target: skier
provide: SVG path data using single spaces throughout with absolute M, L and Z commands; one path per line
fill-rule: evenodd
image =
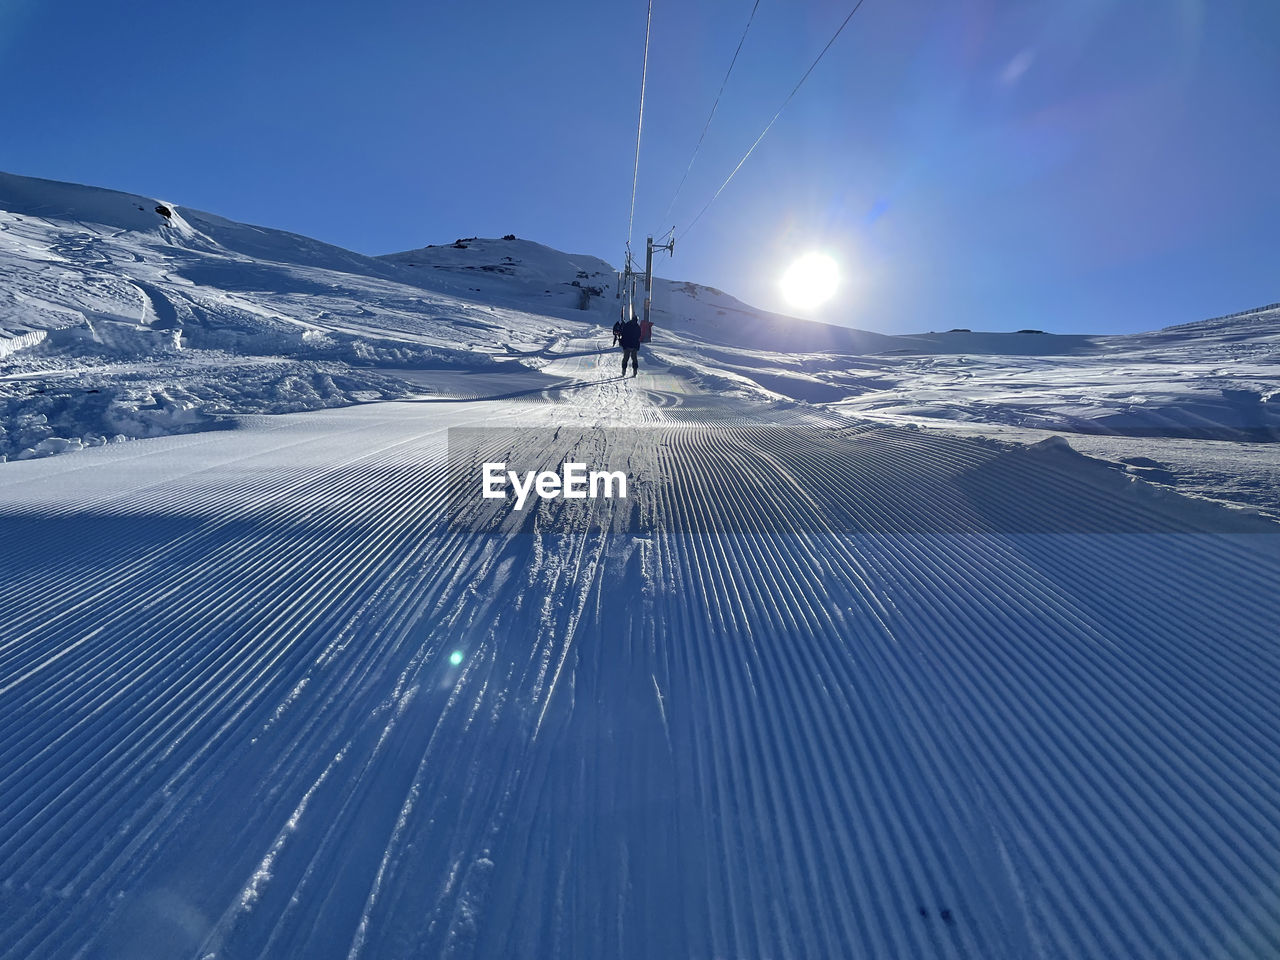
M 624 326 L 621 317 L 613 326 L 613 346 L 617 345 L 621 336 Z
M 633 378 L 638 372 L 638 352 L 641 341 L 641 324 L 638 318 L 633 312 L 630 320 L 621 327 L 620 340 L 623 352 L 622 367 L 622 375 L 625 376 L 629 359 L 631 364 Z

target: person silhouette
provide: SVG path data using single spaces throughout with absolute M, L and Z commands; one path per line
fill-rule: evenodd
M 641 342 L 641 323 L 633 311 L 631 319 L 622 326 L 620 340 L 623 352 L 622 363 L 622 375 L 625 377 L 629 361 L 631 366 L 633 378 L 638 374 L 638 353 Z

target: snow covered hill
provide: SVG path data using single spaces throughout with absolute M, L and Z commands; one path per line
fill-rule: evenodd
M 407 395 L 417 390 L 396 371 L 429 369 L 483 371 L 509 360 L 535 369 L 540 351 L 604 314 L 579 312 L 572 264 L 561 256 L 564 279 L 552 300 L 497 307 L 467 285 L 434 277 L 435 288 L 420 286 L 420 272 L 279 231 L 247 226 L 163 201 L 85 187 L 0 174 L 0 429 L 0 456 L 23 457 L 102 443 L 108 438 L 149 436 L 226 425 L 227 415 L 298 410 Z M 542 250 L 533 244 L 515 244 L 521 250 Z
M 279 958 L 920 958 L 924 960 L 1252 960 L 1280 955 L 1280 697 L 1280 546 L 1274 428 L 1277 308 L 1126 339 L 963 332 L 890 337 L 769 315 L 697 284 L 658 284 L 658 332 L 635 378 L 621 378 L 606 334 L 616 309 L 608 264 L 517 239 L 467 240 L 374 259 L 146 197 L 2 176 L 0 210 L 0 512 L 0 960 Z M 634 493 L 602 519 L 560 499 L 518 513 L 459 487 L 457 465 L 487 460 L 581 462 L 623 469 Z
M 147 435 L 239 411 L 292 409 L 404 394 L 405 385 L 371 373 L 402 368 L 484 369 L 505 360 L 537 368 L 539 352 L 558 338 L 614 320 L 616 279 L 612 266 L 594 257 L 567 255 L 527 240 L 470 238 L 374 259 L 288 233 L 236 223 L 160 200 L 100 189 L 0 174 L 0 274 L 5 280 L 0 312 L 0 357 L 16 357 L 7 378 L 27 386 L 24 407 L 43 407 L 34 390 L 68 382 L 68 369 L 100 390 L 121 380 L 119 392 L 88 406 L 113 408 L 107 414 L 63 415 L 71 446 L 85 433 Z M 660 336 L 654 348 L 685 357 L 690 370 L 753 394 L 814 402 L 843 402 L 855 414 L 1031 424 L 1069 431 L 1135 433 L 1179 429 L 1184 433 L 1266 438 L 1277 428 L 1275 369 L 1280 326 L 1275 308 L 1134 337 L 1065 337 L 1042 333 L 995 334 L 958 331 L 893 337 L 768 314 L 705 286 L 658 280 L 654 300 Z M 143 378 L 119 362 L 140 357 L 154 359 L 158 384 L 149 403 Z M 14 457 L 32 451 L 13 430 L 11 408 L 1 452 Z M 184 416 L 148 414 L 180 406 Z
M 164 200 L 0 173 L 0 459 L 37 457 L 127 439 L 235 426 L 241 417 L 426 395 L 501 395 L 554 385 L 538 374 L 558 345 L 587 331 L 602 340 L 618 309 L 614 268 L 592 256 L 565 254 L 528 240 L 467 238 L 382 257 L 368 257 L 282 231 L 240 224 Z M 1280 432 L 1280 309 L 1273 307 L 1138 336 L 1095 337 L 955 331 L 892 337 L 766 313 L 706 286 L 658 279 L 654 298 L 658 337 L 647 353 L 706 388 L 767 404 L 823 405 L 848 416 L 1032 443 L 1065 432 L 1082 449 L 1144 479 L 1279 516 Z
M 31 456 L 119 436 L 136 437 L 216 425 L 229 413 L 286 411 L 409 394 L 413 389 L 393 372 L 402 369 L 488 370 L 505 361 L 537 369 L 543 349 L 588 327 L 612 324 L 617 307 L 614 269 L 595 257 L 566 255 L 529 241 L 472 239 L 379 258 L 366 257 L 289 233 L 239 224 L 168 201 L 0 173 L 0 358 L 6 358 L 0 455 Z M 818 380 L 807 371 L 836 354 L 938 352 L 976 345 L 935 338 L 897 338 L 766 314 L 708 287 L 658 281 L 654 314 L 665 342 L 687 355 L 691 369 L 714 375 L 716 383 L 764 396 L 833 400 L 860 388 L 862 380 L 840 372 Z M 1079 338 L 983 335 L 983 345 L 1012 352 L 1062 352 L 1079 347 Z M 702 357 L 699 346 L 722 348 Z M 766 363 L 753 350 L 774 355 Z

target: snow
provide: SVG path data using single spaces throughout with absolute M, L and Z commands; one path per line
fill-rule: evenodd
M 954 333 L 898 338 L 773 317 L 696 284 L 659 283 L 657 335 L 635 379 L 619 377 L 607 330 L 616 310 L 606 264 L 520 240 L 474 240 L 374 259 L 184 208 L 106 191 L 0 177 L 0 328 L 10 340 L 42 333 L 0 359 L 6 462 L 0 471 L 0 885 L 1 957 L 1052 957 L 1249 958 L 1280 954 L 1275 906 L 1280 844 L 1277 482 L 1274 456 L 1277 308 L 1124 339 Z M 483 530 L 449 521 L 449 431 L 481 429 L 517 456 L 548 444 L 594 466 L 614 455 L 634 465 L 640 499 L 615 527 L 587 524 L 560 499 Z M 602 290 L 580 311 L 583 284 Z

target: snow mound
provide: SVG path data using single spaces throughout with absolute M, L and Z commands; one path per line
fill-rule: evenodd
M 41 220 L 52 226 L 63 224 L 78 224 L 155 234 L 167 229 L 187 229 L 183 218 L 174 215 L 174 207 L 157 199 L 89 186 L 20 176 L 0 172 L 0 209 L 14 216 Z M 168 218 L 156 209 L 162 206 L 169 210 Z

